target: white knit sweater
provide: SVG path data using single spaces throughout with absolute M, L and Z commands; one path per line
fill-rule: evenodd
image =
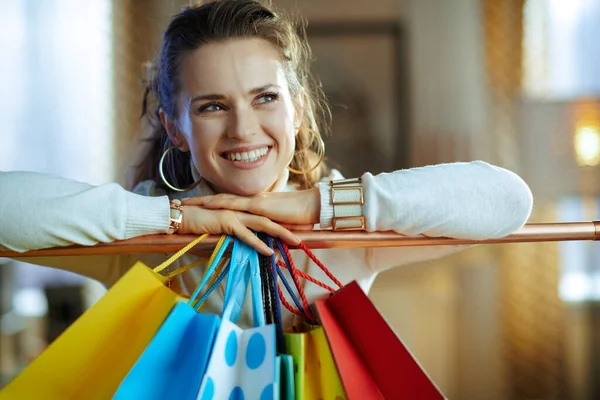
M 468 163 L 443 164 L 397 171 L 374 176 L 368 172 L 362 176 L 365 196 L 364 212 L 368 231 L 395 231 L 403 234 L 478 239 L 501 237 L 509 234 L 526 223 L 532 208 L 532 195 L 527 185 L 513 172 L 479 161 Z M 115 183 L 95 186 L 49 175 L 29 172 L 0 172 L 0 246 L 17 252 L 75 244 L 88 245 L 166 232 L 169 224 L 169 198 L 157 191 L 154 182 L 142 182 L 133 194 Z M 367 293 L 379 271 L 404 264 L 435 258 L 459 250 L 465 246 L 436 246 L 363 249 L 337 249 L 321 250 L 314 252 L 343 284 L 356 279 Z M 155 254 L 150 255 L 88 256 L 22 258 L 23 261 L 64 269 L 94 278 L 111 285 L 139 259 L 151 267 L 157 265 L 166 257 Z M 321 228 L 327 228 L 333 213 L 326 190 L 321 190 Z M 192 270 L 179 277 L 183 290 L 193 288 L 203 271 Z M 222 293 L 215 292 L 209 297 L 208 310 L 219 312 L 222 306 Z M 179 198 L 212 194 L 208 187 L 202 185 L 189 192 L 173 194 Z M 309 301 L 322 297 L 326 292 L 310 284 L 306 293 Z M 327 278 L 312 264 L 307 271 L 327 283 Z M 306 258 L 297 251 L 292 251 L 297 266 L 305 265 Z M 195 256 L 184 256 L 175 267 L 192 262 Z M 250 324 L 250 314 L 245 312 L 239 322 L 243 325 Z M 284 180 L 277 190 L 296 190 Z M 335 170 L 329 179 L 342 177 Z M 288 324 L 291 314 L 285 317 Z

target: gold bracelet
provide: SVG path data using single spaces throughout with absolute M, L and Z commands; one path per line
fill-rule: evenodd
M 364 230 L 366 226 L 365 218 L 363 214 L 362 207 L 364 204 L 364 195 L 361 177 L 353 179 L 347 179 L 332 181 L 330 183 L 330 188 L 331 204 L 333 205 L 334 213 L 332 220 L 332 229 L 335 231 L 352 230 Z
M 169 229 L 167 230 L 167 234 L 172 234 L 176 233 L 179 229 L 182 222 L 183 214 L 183 208 L 180 200 L 176 199 L 170 201 L 170 220 Z

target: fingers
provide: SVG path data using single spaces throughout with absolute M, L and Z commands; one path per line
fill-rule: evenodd
M 225 209 L 239 211 L 251 211 L 252 202 L 252 198 L 238 197 L 216 197 L 212 199 L 209 199 L 202 204 L 202 207 L 209 209 Z
M 248 199 L 248 198 L 235 195 L 231 194 L 216 194 L 216 195 L 187 198 L 183 199 L 182 202 L 183 205 L 198 206 L 206 206 L 212 203 L 217 204 L 229 204 L 226 202 L 233 200 L 237 200 Z M 214 206 L 211 208 L 227 208 L 223 207 Z
M 187 221 L 185 232 L 182 229 L 181 233 L 194 233 L 205 232 L 213 234 L 219 234 L 223 233 L 235 236 L 255 249 L 262 254 L 269 256 L 274 252 L 251 231 L 263 232 L 273 237 L 277 237 L 289 245 L 296 246 L 300 243 L 300 239 L 285 227 L 265 217 L 241 211 L 223 210 L 209 210 L 204 207 L 195 207 L 186 202 L 186 211 L 184 214 L 189 221 Z M 295 230 L 305 230 L 312 229 L 312 225 L 292 225 L 288 227 Z M 190 223 L 196 221 L 196 224 Z
M 263 197 L 261 195 L 250 197 L 239 196 L 231 194 L 218 194 L 211 196 L 207 196 L 184 199 L 182 202 L 183 205 L 193 205 L 200 206 L 206 209 L 210 209 L 214 210 L 223 209 L 237 211 L 244 211 L 259 215 L 267 215 L 267 210 L 263 209 L 268 204 L 263 201 Z
M 254 231 L 266 233 L 271 236 L 279 238 L 288 244 L 295 246 L 300 243 L 300 239 L 286 228 L 264 217 L 243 213 L 239 213 L 239 217 L 243 224 Z
M 266 244 L 261 240 L 249 229 L 242 224 L 240 223 L 235 225 L 232 233 L 238 238 L 247 244 L 255 249 L 262 254 L 266 256 L 270 256 L 273 254 L 273 250 Z
M 279 224 L 283 227 L 293 232 L 296 231 L 310 231 L 314 230 L 314 225 L 312 224 Z
M 207 197 L 208 198 L 213 196 L 201 196 L 203 197 L 198 197 L 186 198 L 182 199 L 182 205 L 189 206 L 201 206 Z

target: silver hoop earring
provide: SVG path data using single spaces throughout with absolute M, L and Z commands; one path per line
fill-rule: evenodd
M 174 186 L 169 183 L 165 176 L 163 168 L 163 164 L 166 157 L 168 153 L 177 148 L 174 146 L 170 146 L 163 154 L 159 162 L 159 174 L 164 184 L 168 187 L 174 191 L 181 192 L 185 192 L 193 189 L 200 184 L 202 179 L 200 179 L 187 188 L 182 189 Z

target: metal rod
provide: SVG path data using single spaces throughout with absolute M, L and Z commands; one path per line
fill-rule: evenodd
M 408 236 L 390 232 L 344 232 L 322 231 L 295 232 L 308 247 L 313 249 L 336 248 L 418 246 L 509 243 L 596 240 L 600 239 L 600 221 L 590 221 L 588 222 L 554 223 L 544 223 L 528 224 L 510 235 L 502 238 L 483 240 L 473 240 L 449 238 L 437 238 L 420 236 Z M 103 243 L 93 246 L 72 246 L 30 251 L 23 253 L 8 251 L 0 251 L 0 257 L 28 257 L 131 254 L 174 253 L 183 247 L 197 236 L 191 235 L 149 235 L 132 239 L 107 243 Z M 211 251 L 217 243 L 219 236 L 208 237 L 194 248 L 195 252 Z

